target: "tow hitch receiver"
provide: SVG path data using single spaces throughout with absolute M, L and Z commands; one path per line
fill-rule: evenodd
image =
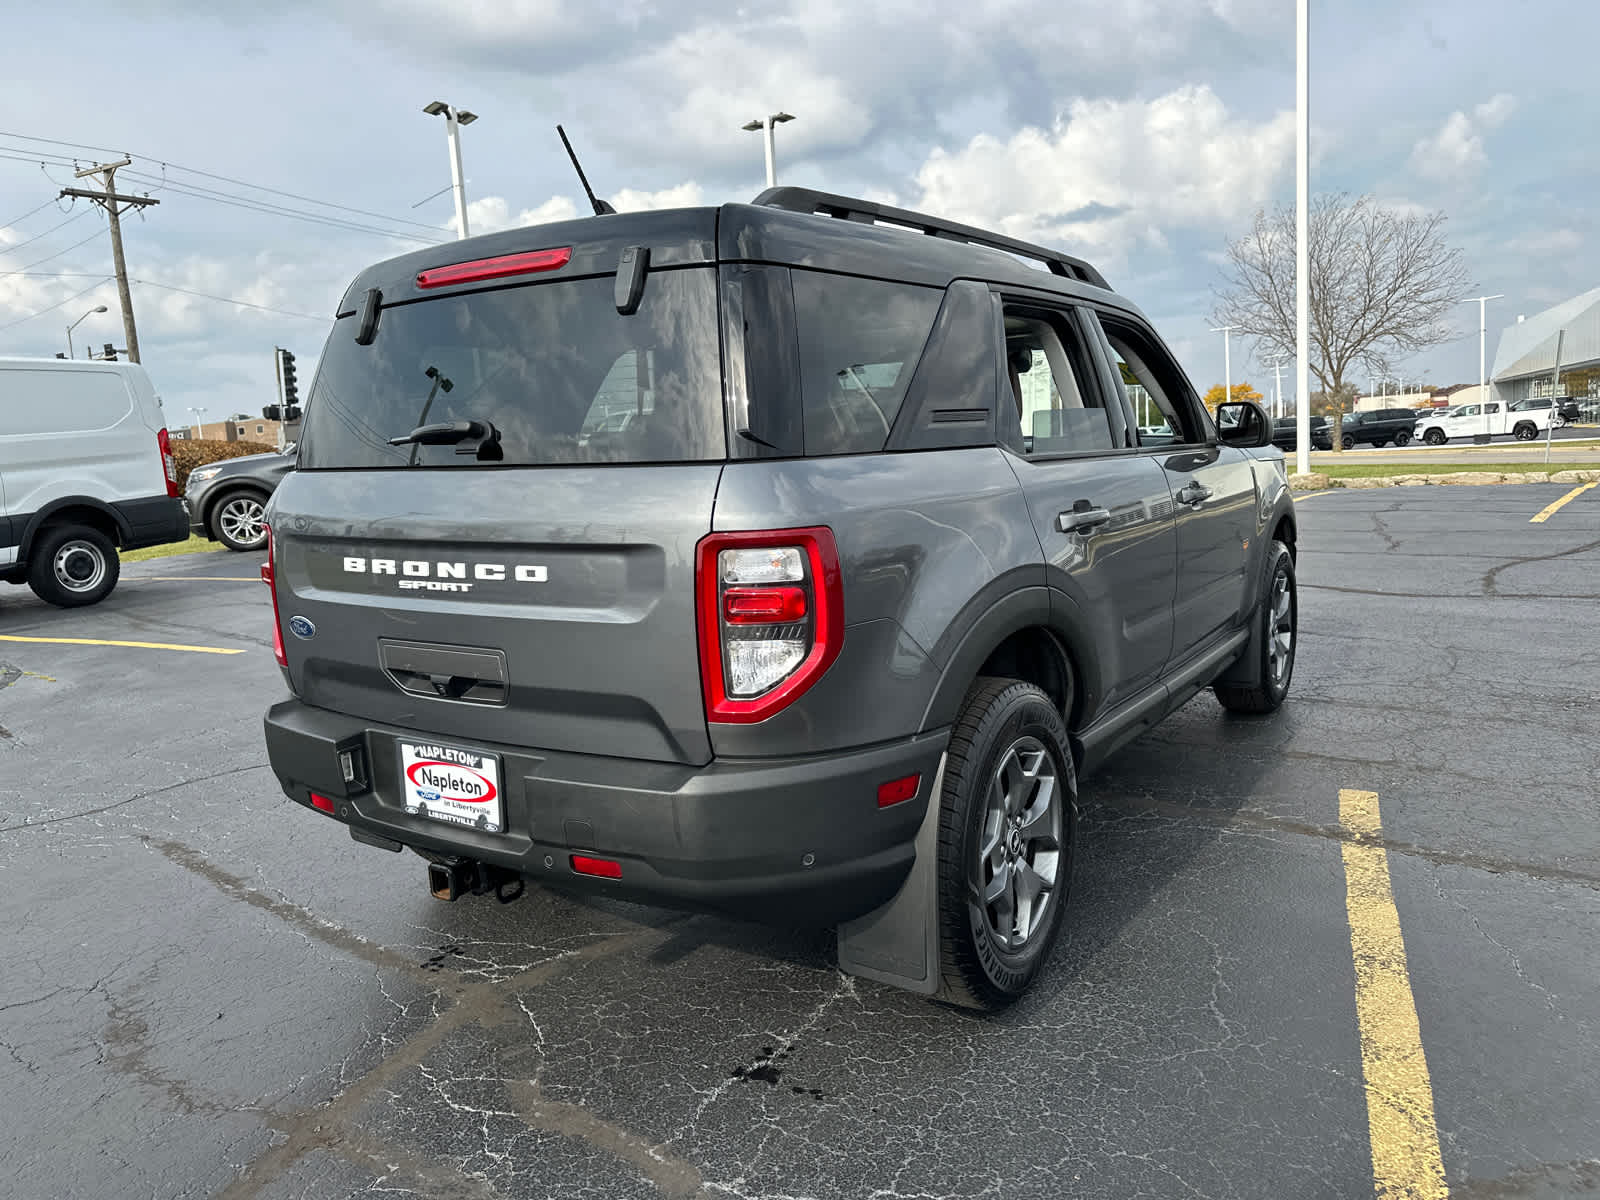
M 466 894 L 480 895 L 492 893 L 500 903 L 507 904 L 519 899 L 525 891 L 524 881 L 519 874 L 496 866 L 468 859 L 459 858 L 427 864 L 429 891 L 435 899 L 452 902 Z

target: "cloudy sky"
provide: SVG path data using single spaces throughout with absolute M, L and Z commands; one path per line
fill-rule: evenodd
M 104 219 L 86 203 L 55 202 L 78 163 L 131 154 L 118 185 L 162 201 L 124 224 L 143 358 L 177 425 L 198 405 L 213 419 L 272 401 L 272 346 L 293 348 L 308 379 L 337 296 L 362 265 L 454 234 L 444 124 L 419 110 L 435 97 L 482 115 L 462 133 L 473 233 L 573 215 L 582 196 L 553 131 L 563 121 L 597 190 L 622 208 L 747 200 L 764 186 L 760 138 L 739 125 L 781 107 L 798 118 L 777 131 L 781 181 L 895 201 L 1048 241 L 1089 258 L 1155 319 L 1200 388 L 1222 382 L 1222 336 L 1207 331 L 1223 246 L 1247 228 L 1253 210 L 1293 198 L 1293 4 L 1288 0 L 923 0 L 919 3 L 768 0 L 723 6 L 629 0 L 318 0 L 246 6 L 197 0 L 82 0 L 7 14 L 7 69 L 0 77 L 0 223 L 0 355 L 64 351 L 66 324 L 101 302 L 112 310 L 78 326 L 77 347 L 122 339 Z M 1501 326 L 1600 282 L 1599 157 L 1591 147 L 1600 91 L 1589 59 L 1600 36 L 1600 7 L 1580 0 L 1312 0 L 1313 189 L 1372 193 L 1387 203 L 1441 209 L 1481 291 L 1507 293 L 1490 307 L 1490 357 Z M 1462 307 L 1459 340 L 1401 366 L 1438 384 L 1477 379 L 1476 307 Z M 1270 376 L 1236 343 L 1233 376 L 1270 386 Z

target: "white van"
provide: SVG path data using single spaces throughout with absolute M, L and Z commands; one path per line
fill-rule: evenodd
M 142 367 L 131 363 L 0 357 L 0 582 L 27 583 L 41 599 L 66 608 L 97 603 L 113 590 L 121 567 L 116 551 L 185 540 L 189 534 L 187 513 L 180 495 L 160 401 Z

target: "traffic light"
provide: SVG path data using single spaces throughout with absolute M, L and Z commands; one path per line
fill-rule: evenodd
M 277 404 L 272 404 L 264 407 L 262 411 L 264 420 L 281 421 L 282 407 Z
M 117 361 L 117 356 L 115 347 L 110 343 L 104 343 L 103 348 L 102 361 Z
M 283 397 L 284 405 L 290 407 L 294 406 L 298 400 L 296 383 L 295 358 L 293 353 L 285 349 L 280 351 L 281 357 L 281 370 Z

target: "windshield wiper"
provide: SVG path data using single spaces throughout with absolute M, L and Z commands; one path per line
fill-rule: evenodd
M 421 425 L 405 435 L 388 439 L 390 446 L 455 445 L 457 455 L 475 455 L 479 461 L 502 461 L 501 434 L 491 421 L 472 419 Z M 468 441 L 476 444 L 468 446 L 459 444 Z M 412 465 L 416 460 L 415 449 L 412 456 Z

